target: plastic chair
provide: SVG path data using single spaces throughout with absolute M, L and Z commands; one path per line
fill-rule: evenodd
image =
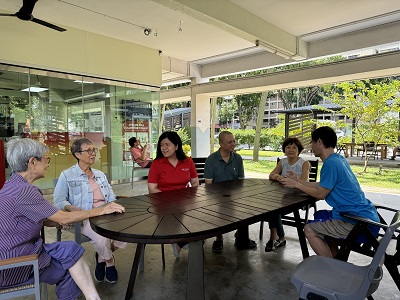
M 330 240 L 341 247 L 335 257 L 335 258 L 340 260 L 347 261 L 351 251 L 372 257 L 375 255 L 379 243 L 369 230 L 368 225 L 370 224 L 368 219 L 359 218 L 359 222 L 355 226 L 346 239 L 341 240 L 325 237 L 325 239 Z M 395 249 L 394 253 L 386 253 L 384 264 L 400 292 L 400 274 L 398 266 L 400 266 L 400 230 L 397 229 L 392 237 L 396 244 L 394 248 Z M 382 214 L 388 214 L 388 212 L 395 212 L 398 210 L 387 207 L 376 205 L 381 224 L 387 224 Z M 378 237 L 382 237 L 383 233 L 379 233 Z
M 349 300 L 366 298 L 373 299 L 371 295 L 376 291 L 383 276 L 382 266 L 386 250 L 391 239 L 395 231 L 400 224 L 400 211 L 397 211 L 394 216 L 390 225 L 374 222 L 369 219 L 368 223 L 383 228 L 386 232 L 381 240 L 373 258 L 370 264 L 365 266 L 358 266 L 351 263 L 332 258 L 328 258 L 320 256 L 312 256 L 307 258 L 298 265 L 293 272 L 290 278 L 291 282 L 295 286 L 299 293 L 299 299 Z M 357 216 L 346 214 L 347 217 L 360 221 Z
M 318 169 L 318 160 L 308 160 L 310 163 L 309 182 L 315 182 L 317 181 Z M 300 224 L 297 224 L 293 216 L 281 216 L 282 218 L 282 224 L 294 227 L 296 227 Z M 305 211 L 304 224 L 306 224 L 308 220 L 309 214 L 309 210 L 312 206 L 314 210 L 314 212 L 317 211 L 316 204 L 315 202 L 313 205 L 309 205 L 305 207 L 304 208 Z M 261 221 L 260 224 L 259 239 L 262 240 L 263 238 L 264 225 L 264 221 Z M 277 160 L 277 164 L 280 160 L 278 156 Z

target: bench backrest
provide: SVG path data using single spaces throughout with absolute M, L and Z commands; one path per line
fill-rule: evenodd
M 201 157 L 199 158 L 192 158 L 193 161 L 195 165 L 197 173 L 198 173 L 199 183 L 202 184 L 205 182 L 204 173 L 205 162 L 207 158 L 208 157 Z

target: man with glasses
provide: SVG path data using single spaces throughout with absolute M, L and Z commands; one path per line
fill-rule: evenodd
M 73 143 L 71 147 L 71 154 L 78 160 L 77 164 L 62 172 L 57 182 L 54 193 L 54 202 L 56 207 L 65 211 L 88 210 L 98 207 L 106 203 L 117 200 L 104 173 L 91 167 L 95 161 L 97 150 L 93 145 L 91 140 L 84 138 L 78 138 Z M 88 220 L 84 220 L 81 233 L 90 238 L 93 246 L 95 250 L 94 254 L 95 268 L 95 279 L 101 283 L 104 279 L 111 283 L 115 283 L 118 279 L 118 273 L 115 267 L 115 260 L 112 252 L 119 248 L 124 248 L 127 243 L 108 239 L 94 232 L 89 224 Z
M 299 181 L 295 174 L 288 172 L 288 176 L 282 179 L 282 184 L 287 187 L 296 188 L 320 200 L 324 199 L 333 209 L 330 211 L 317 211 L 314 215 L 315 220 L 305 225 L 304 230 L 305 235 L 316 254 L 327 257 L 335 257 L 338 250 L 338 245 L 325 241 L 324 236 L 328 236 L 338 239 L 345 239 L 355 225 L 354 221 L 341 216 L 339 212 L 345 212 L 379 222 L 379 218 L 375 207 L 370 200 L 366 198 L 355 176 L 345 158 L 334 151 L 337 143 L 337 137 L 335 131 L 331 128 L 327 126 L 322 126 L 313 131 L 311 145 L 314 153 L 316 157 L 320 157 L 323 162 L 320 174 L 320 182 L 309 182 Z M 374 226 L 369 229 L 377 236 L 379 227 Z

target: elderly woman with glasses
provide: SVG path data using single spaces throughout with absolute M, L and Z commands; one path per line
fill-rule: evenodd
M 73 143 L 71 147 L 71 154 L 78 160 L 77 164 L 62 172 L 57 182 L 54 193 L 54 203 L 57 208 L 70 212 L 82 210 L 89 210 L 101 206 L 117 199 L 104 173 L 91 167 L 95 161 L 97 150 L 93 145 L 91 140 L 84 138 L 78 138 Z M 94 254 L 95 268 L 94 274 L 96 281 L 101 282 L 105 279 L 112 284 L 118 281 L 118 273 L 115 266 L 115 260 L 112 253 L 119 248 L 125 248 L 127 243 L 106 238 L 98 234 L 93 231 L 88 220 L 84 220 L 81 232 L 90 239 L 95 250 Z
M 38 254 L 40 274 L 39 278 L 40 282 L 56 285 L 55 290 L 58 299 L 76 299 L 82 292 L 86 299 L 100 299 L 92 280 L 89 267 L 83 256 L 84 248 L 72 241 L 57 242 L 49 244 L 44 244 L 40 234 L 43 225 L 50 226 L 63 225 L 81 221 L 87 218 L 117 212 L 122 213 L 125 209 L 116 203 L 112 203 L 105 206 L 84 211 L 76 211 L 69 213 L 60 210 L 51 204 L 44 198 L 40 189 L 33 185 L 34 180 L 44 178 L 51 159 L 47 156 L 48 148 L 37 140 L 16 138 L 11 140 L 7 143 L 7 160 L 12 170 L 11 176 L 0 191 L 0 259 L 7 259 L 25 255 Z M 33 274 L 30 266 L 0 271 L 0 287 L 14 287 L 22 284 L 33 283 Z

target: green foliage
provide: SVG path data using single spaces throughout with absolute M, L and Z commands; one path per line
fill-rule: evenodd
M 284 138 L 279 132 L 278 128 L 265 128 L 261 130 L 260 139 L 260 149 L 267 147 L 271 147 L 275 151 L 280 151 Z M 242 146 L 247 144 L 247 149 L 254 147 L 255 130 L 253 129 L 244 130 L 240 129 L 230 129 L 229 131 L 234 135 L 236 140 L 236 144 Z
M 398 115 L 400 104 L 400 98 L 396 97 L 400 89 L 400 83 L 398 80 L 388 81 L 383 80 L 376 83 L 367 80 L 365 81 L 344 82 L 336 85 L 332 98 L 332 102 L 342 106 L 341 112 L 349 118 L 354 120 L 354 136 L 356 142 L 362 143 L 366 146 L 367 143 L 373 142 L 376 144 L 383 143 L 396 144 L 399 131 Z M 365 160 L 364 171 L 365 173 L 368 164 L 369 156 L 365 156 Z
M 246 128 L 248 122 L 256 116 L 257 110 L 260 103 L 261 95 L 261 93 L 255 93 L 257 94 L 252 94 L 236 95 L 234 98 L 236 102 L 238 111 L 238 116 L 241 130 L 242 129 Z
M 218 116 L 220 123 L 220 125 L 225 125 L 231 122 L 234 117 L 235 113 L 236 111 L 237 113 L 237 106 L 236 102 L 229 99 L 218 98 L 217 101 L 218 106 L 219 104 L 219 109 L 217 110 Z
M 190 127 L 185 126 L 185 127 L 179 129 L 177 132 L 182 141 L 182 144 L 185 145 L 191 145 L 191 134 Z

